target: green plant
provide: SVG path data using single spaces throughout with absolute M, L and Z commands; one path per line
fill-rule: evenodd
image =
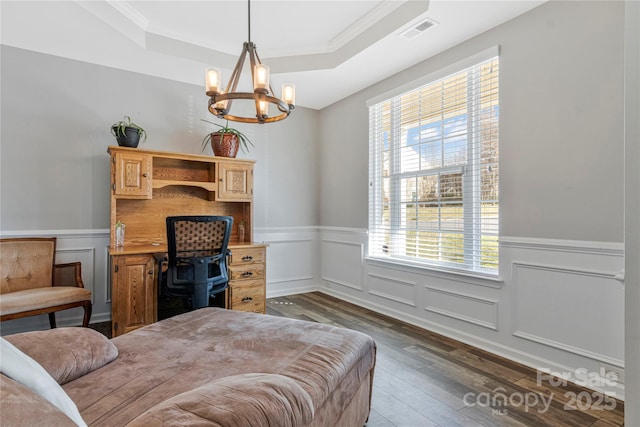
M 220 128 L 214 133 L 218 133 L 223 135 L 226 134 L 231 134 L 236 136 L 240 144 L 241 151 L 246 154 L 249 150 L 249 146 L 254 147 L 253 143 L 250 140 L 245 134 L 238 130 L 234 128 L 229 127 L 228 119 L 224 126 L 214 122 L 204 119 L 200 119 L 203 121 L 214 125 Z M 212 133 L 209 133 L 203 138 L 202 143 L 202 148 L 203 152 L 206 147 L 211 141 Z
M 143 138 L 143 142 L 146 141 L 147 135 L 146 131 L 141 127 L 135 123 L 131 121 L 130 116 L 124 116 L 123 120 L 118 121 L 112 125 L 111 130 L 112 135 L 117 138 L 117 137 L 126 135 L 126 128 L 132 128 L 136 130 L 139 136 Z

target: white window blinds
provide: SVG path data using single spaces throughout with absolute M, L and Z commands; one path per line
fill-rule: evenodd
M 369 256 L 423 264 L 440 268 L 469 271 L 490 275 L 498 275 L 498 187 L 499 59 L 495 56 L 409 91 L 369 105 L 370 129 L 369 180 Z

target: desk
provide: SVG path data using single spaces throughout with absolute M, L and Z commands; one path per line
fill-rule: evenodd
M 112 298 L 112 333 L 114 337 L 157 321 L 157 264 L 154 255 L 167 253 L 166 217 L 180 215 L 227 215 L 235 218 L 229 246 L 232 254 L 228 264 L 230 281 L 225 296 L 225 305 L 227 309 L 266 313 L 266 244 L 253 243 L 253 161 L 117 147 L 109 147 L 108 151 L 111 156 L 111 244 L 110 249 Z M 115 247 L 115 224 L 119 221 L 125 224 L 125 242 L 123 247 Z M 239 222 L 245 223 L 245 233 L 238 232 Z

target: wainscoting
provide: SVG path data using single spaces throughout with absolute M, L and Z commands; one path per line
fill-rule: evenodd
M 367 235 L 365 230 L 320 228 L 318 237 L 322 263 L 319 289 L 323 292 L 508 358 L 534 368 L 562 374 L 574 381 L 588 382 L 587 386 L 599 391 L 613 393 L 619 398 L 624 397 L 624 286 L 621 275 L 624 264 L 623 244 L 619 243 L 583 242 L 507 237 L 502 237 L 500 245 L 501 273 L 498 281 L 427 270 L 365 258 Z M 616 374 L 617 380 L 599 381 L 595 374 L 609 378 Z M 326 256 L 338 248 L 338 253 Z M 584 381 L 589 375 L 594 380 Z
M 366 259 L 367 233 L 362 229 L 324 227 L 294 227 L 290 228 L 259 228 L 254 230 L 255 241 L 269 243 L 267 254 L 267 298 L 319 291 L 480 348 L 534 368 L 567 375 L 574 381 L 576 372 L 616 374 L 618 379 L 607 384 L 589 383 L 588 387 L 624 398 L 624 286 L 621 275 L 624 263 L 623 244 L 509 237 L 503 236 L 500 244 L 501 280 L 491 280 Z M 57 262 L 82 261 L 84 285 L 94 293 L 92 323 L 110 320 L 110 300 L 108 246 L 108 230 L 77 231 L 3 232 L 2 237 L 58 236 Z M 2 334 L 48 328 L 47 315 L 2 323 Z M 82 309 L 58 313 L 59 326 L 81 324 Z
M 621 275 L 624 263 L 623 243 L 582 242 L 546 239 L 503 237 L 500 245 L 501 269 L 500 280 L 491 280 L 366 259 L 367 232 L 361 229 L 313 227 L 286 229 L 256 229 L 257 240 L 269 243 L 267 275 L 267 296 L 274 297 L 306 292 L 314 289 L 475 346 L 534 368 L 568 376 L 569 380 L 584 382 L 585 375 L 616 375 L 617 379 L 604 384 L 589 380 L 587 386 L 599 391 L 613 393 L 619 398 L 624 398 L 624 286 Z

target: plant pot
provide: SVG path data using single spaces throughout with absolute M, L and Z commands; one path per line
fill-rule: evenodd
M 137 128 L 130 127 L 126 127 L 124 133 L 118 133 L 116 127 L 113 127 L 112 130 L 114 135 L 116 135 L 116 139 L 119 146 L 135 148 L 137 147 L 140 139 L 140 135 Z
M 222 134 L 218 132 L 211 133 L 211 146 L 215 156 L 235 158 L 238 152 L 239 148 L 239 141 L 236 135 L 228 133 Z

